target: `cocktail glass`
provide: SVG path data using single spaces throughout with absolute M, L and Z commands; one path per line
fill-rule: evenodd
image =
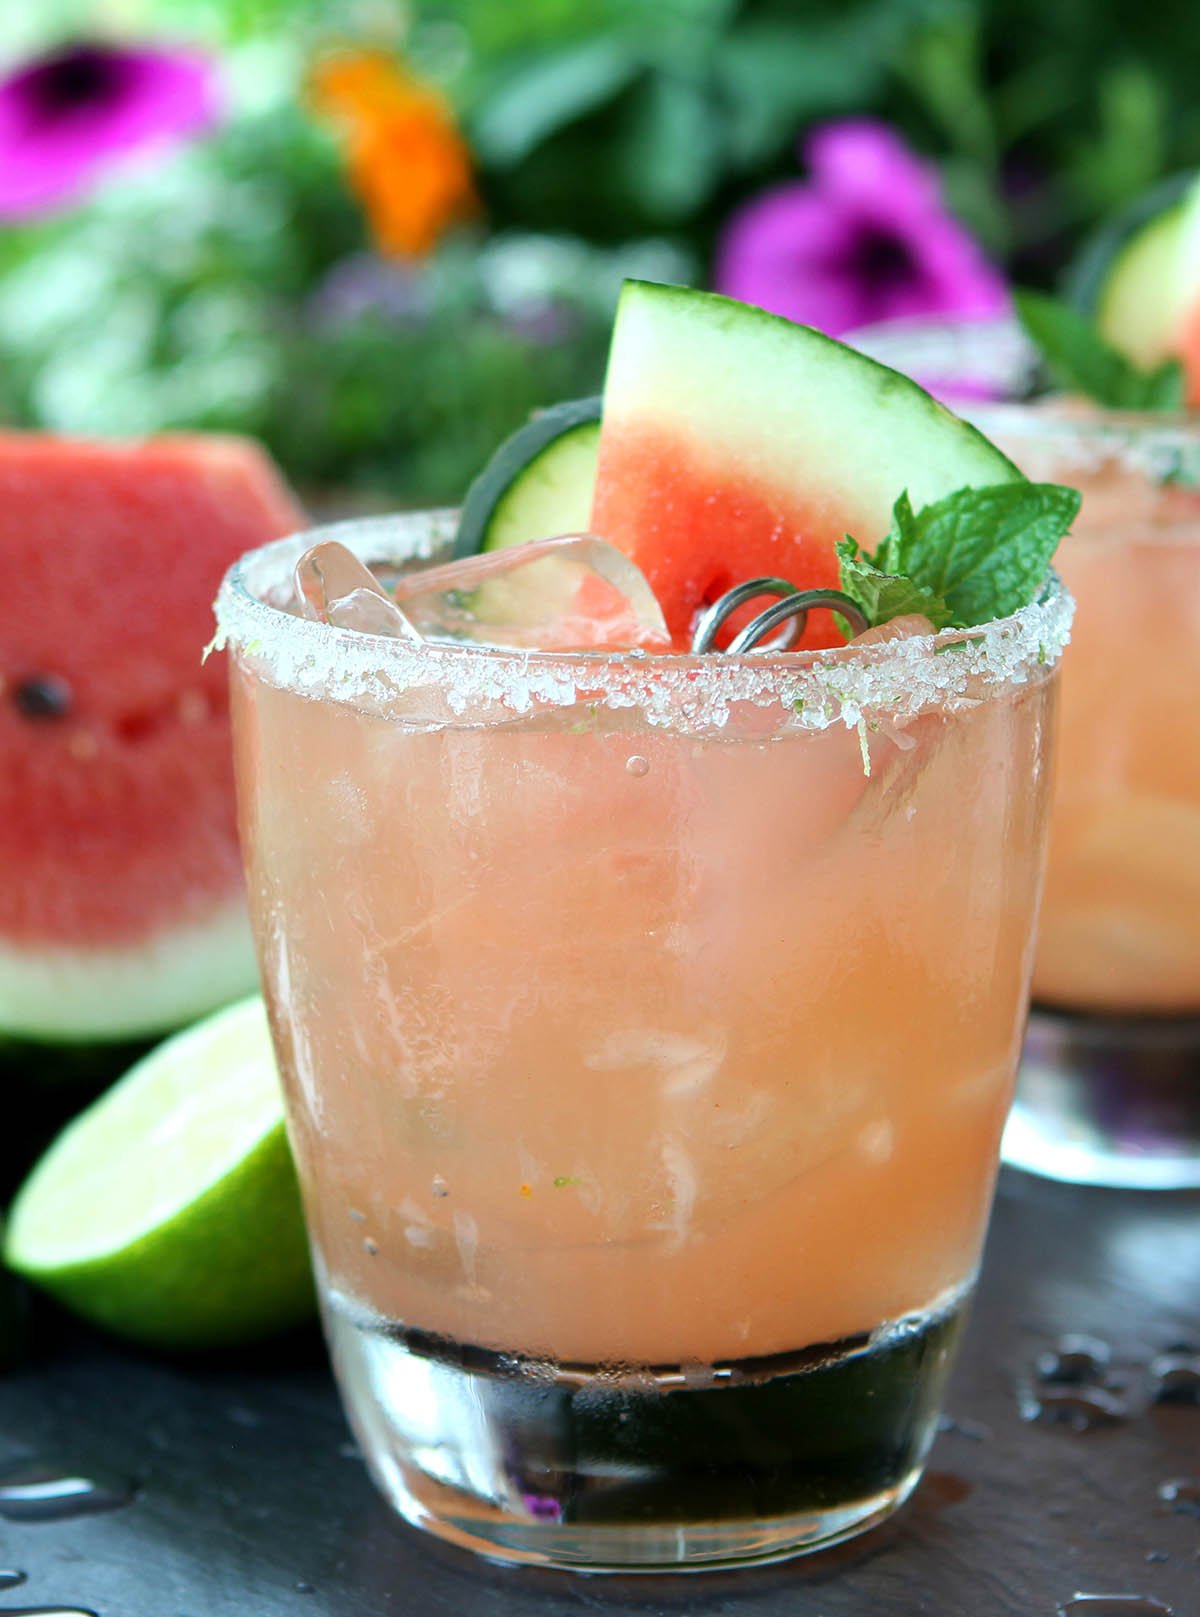
M 1067 482 L 1084 492 L 1081 514 L 1055 561 L 1079 606 L 1064 670 L 1049 861 L 1034 976 L 1034 1009 L 1003 1157 L 1019 1166 L 1059 1179 L 1124 1187 L 1200 1187 L 1200 730 L 1194 705 L 1200 685 L 1200 422 L 1182 417 L 1122 414 L 1056 401 L 1002 402 L 1028 393 L 1037 359 L 1015 325 L 1002 323 L 898 324 L 859 334 L 858 346 L 916 377 L 968 415 L 1033 478 Z
M 255 928 L 333 1359 L 351 1423 L 379 1487 L 407 1520 L 495 1558 L 591 1569 L 689 1567 L 764 1561 L 837 1541 L 886 1517 L 914 1488 L 930 1443 L 981 1247 L 1020 1042 L 1043 857 L 1054 670 L 1071 607 L 1060 586 L 1012 618 L 977 629 L 826 653 L 682 656 L 509 650 L 362 635 L 286 611 L 292 566 L 316 539 L 337 539 L 386 573 L 435 556 L 451 532 L 444 517 L 422 515 L 337 526 L 244 557 L 224 582 L 217 611 L 231 653 L 242 830 Z

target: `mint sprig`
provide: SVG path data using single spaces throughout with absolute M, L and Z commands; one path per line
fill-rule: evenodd
M 938 629 L 951 624 L 951 613 L 945 602 L 931 590 L 909 578 L 881 570 L 876 559 L 869 558 L 854 540 L 848 536 L 835 547 L 840 564 L 841 587 L 859 606 L 872 626 L 909 614 L 922 614 Z
M 1150 370 L 1140 369 L 1106 340 L 1086 317 L 1066 302 L 1041 292 L 1015 291 L 1014 302 L 1021 324 L 1040 352 L 1055 383 L 1067 389 L 1081 393 L 1107 408 L 1137 411 L 1179 411 L 1185 404 L 1185 381 L 1183 367 L 1177 359 L 1169 359 Z
M 915 512 L 906 491 L 894 502 L 892 527 L 872 556 L 849 536 L 837 545 L 842 589 L 858 604 L 873 626 L 908 613 L 922 613 L 938 628 L 969 627 L 1007 616 L 1029 603 L 1043 583 L 1054 551 L 1079 511 L 1080 494 L 1061 485 L 1020 481 L 959 490 Z

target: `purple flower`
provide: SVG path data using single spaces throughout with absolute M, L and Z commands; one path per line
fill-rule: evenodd
M 871 120 L 845 120 L 815 128 L 804 145 L 809 181 L 781 184 L 745 204 L 728 222 L 718 249 L 715 280 L 720 291 L 835 335 L 888 318 L 936 314 L 986 317 L 1003 311 L 1009 302 L 1004 281 L 969 234 L 946 210 L 934 168 L 917 157 L 889 127 Z
M 218 111 L 215 78 L 208 60 L 192 50 L 142 47 L 127 50 L 96 43 L 78 43 L 37 59 L 0 80 L 0 219 L 19 219 L 54 209 L 81 196 L 104 169 L 128 154 L 199 132 L 212 124 Z
M 420 264 L 386 258 L 371 252 L 357 252 L 334 263 L 309 300 L 307 311 L 316 329 L 333 332 L 371 318 L 392 326 L 418 325 L 429 319 L 435 297 L 431 279 Z

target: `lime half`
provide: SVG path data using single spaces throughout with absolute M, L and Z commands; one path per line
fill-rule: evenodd
M 263 1005 L 258 997 L 230 1006 L 160 1044 L 65 1129 L 33 1169 L 12 1206 L 4 1248 L 4 1262 L 78 1313 L 119 1334 L 152 1345 L 186 1349 L 233 1345 L 296 1323 L 313 1311 L 308 1251 L 295 1176 L 284 1130 L 282 1099 Z

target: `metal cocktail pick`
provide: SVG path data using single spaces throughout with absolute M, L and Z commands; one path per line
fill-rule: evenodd
M 780 597 L 754 617 L 734 638 L 726 649 L 727 654 L 737 655 L 756 650 L 764 653 L 786 651 L 792 647 L 804 632 L 810 610 L 821 607 L 835 610 L 844 618 L 855 634 L 863 633 L 870 625 L 861 610 L 848 595 L 834 589 L 801 591 L 788 580 L 768 576 L 747 581 L 730 589 L 708 608 L 696 626 L 691 647 L 692 653 L 699 654 L 713 650 L 716 636 L 722 625 L 737 608 L 752 600 L 765 596 Z M 762 645 L 763 637 L 784 626 L 781 635 Z

